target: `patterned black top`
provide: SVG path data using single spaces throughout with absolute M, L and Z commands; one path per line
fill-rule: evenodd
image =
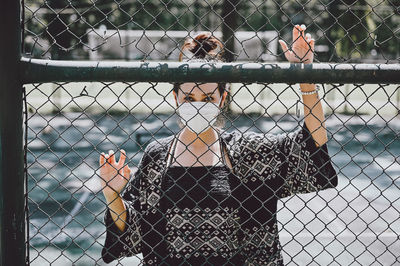
M 308 193 L 337 186 L 337 176 L 330 160 L 326 144 L 317 148 L 305 123 L 301 127 L 293 132 L 276 135 L 250 132 L 244 133 L 237 131 L 221 133 L 221 142 L 226 148 L 233 169 L 228 179 L 238 180 L 237 186 L 233 185 L 226 189 L 215 208 L 207 209 L 207 205 L 214 206 L 212 201 L 203 205 L 199 199 L 206 195 L 205 191 L 213 191 L 212 176 L 203 175 L 210 169 L 189 169 L 167 167 L 167 156 L 173 142 L 173 136 L 154 141 L 148 145 L 136 173 L 122 195 L 127 211 L 127 226 L 125 232 L 120 232 L 113 222 L 108 209 L 105 214 L 105 222 L 107 229 L 106 239 L 101 258 L 107 263 L 125 256 L 131 256 L 139 253 L 143 253 L 143 263 L 147 265 L 168 265 L 170 259 L 180 259 L 188 253 L 191 260 L 197 255 L 203 260 L 209 260 L 208 250 L 219 259 L 226 257 L 236 265 L 283 265 L 278 233 L 276 215 L 278 199 L 298 193 Z M 183 195 L 182 191 L 188 192 L 194 199 L 181 202 L 177 199 Z M 193 175 L 193 179 L 176 180 L 185 173 Z M 222 186 L 227 188 L 226 178 Z M 197 190 L 190 191 L 193 186 L 197 186 Z M 203 180 L 197 184 L 193 180 Z M 226 167 L 218 170 L 231 170 Z M 238 202 L 240 206 L 239 211 L 236 207 Z M 213 234 L 220 236 L 213 239 Z M 213 177 L 222 176 L 226 175 L 218 174 Z M 206 189 L 201 192 L 203 185 Z
M 161 206 L 166 216 L 166 226 L 167 256 L 165 261 L 170 265 L 180 265 L 184 263 L 190 265 L 202 265 L 206 263 L 214 265 L 223 265 L 229 261 L 231 265 L 243 265 L 244 261 L 240 256 L 238 242 L 238 211 L 240 203 L 231 196 L 231 186 L 228 179 L 230 173 L 228 168 L 224 166 L 206 167 L 171 167 L 168 172 L 165 188 L 165 196 L 161 200 Z
M 178 165 L 171 167 L 172 155 L 169 159 L 168 169 L 163 177 L 162 188 L 164 195 L 161 199 L 161 209 L 165 215 L 166 241 L 167 249 L 165 262 L 170 265 L 202 265 L 206 264 L 217 265 L 244 265 L 244 260 L 240 254 L 238 234 L 239 226 L 239 214 L 240 200 L 235 198 L 233 194 L 238 187 L 240 182 L 227 166 L 224 157 L 222 143 L 219 141 L 222 161 L 222 165 L 182 167 Z M 172 145 L 171 155 L 175 154 L 176 145 Z

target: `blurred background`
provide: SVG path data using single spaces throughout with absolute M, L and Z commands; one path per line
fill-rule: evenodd
M 167 61 L 177 61 L 183 41 L 201 31 L 211 31 L 226 47 L 225 58 L 227 62 L 258 62 L 273 63 L 286 61 L 278 44 L 280 38 L 291 44 L 293 25 L 305 24 L 316 41 L 315 62 L 346 63 L 400 64 L 400 1 L 308 0 L 269 1 L 218 0 L 201 1 L 133 0 L 79 0 L 25 0 L 23 11 L 23 57 L 56 60 Z M 103 217 L 106 206 L 101 190 L 98 174 L 98 156 L 103 151 L 124 149 L 128 152 L 131 167 L 136 167 L 148 142 L 177 133 L 178 129 L 171 83 L 108 82 L 58 83 L 30 84 L 25 86 L 25 116 L 27 187 L 29 214 L 29 259 L 32 265 L 103 265 L 100 255 L 105 236 Z M 400 221 L 400 140 L 400 88 L 395 84 L 343 84 L 334 81 L 324 85 L 319 93 L 325 114 L 329 140 L 328 147 L 333 164 L 339 175 L 339 186 L 335 189 L 287 198 L 280 202 L 278 217 L 285 262 L 289 265 L 319 264 L 324 265 L 400 265 Z M 303 107 L 297 84 L 236 83 L 231 85 L 229 106 L 225 115 L 225 130 L 253 131 L 269 133 L 279 133 L 293 131 L 302 123 Z M 141 261 L 139 256 L 121 260 L 120 265 L 139 265 Z
M 222 40 L 228 50 L 226 57 L 227 61 L 238 59 L 256 61 L 278 61 L 284 59 L 277 51 L 277 42 L 280 37 L 291 42 L 291 32 L 294 24 L 305 24 L 316 41 L 316 61 L 325 62 L 372 62 L 397 63 L 400 56 L 399 30 L 400 20 L 400 1 L 344 0 L 305 0 L 272 1 L 254 0 L 250 1 L 236 0 L 211 0 L 207 1 L 191 0 L 170 1 L 164 0 L 147 0 L 139 1 L 129 0 L 79 1 L 51 0 L 45 1 L 25 0 L 25 54 L 37 58 L 66 59 L 176 60 L 182 40 L 191 33 L 197 31 L 211 31 Z M 247 45 L 257 49 L 244 49 Z

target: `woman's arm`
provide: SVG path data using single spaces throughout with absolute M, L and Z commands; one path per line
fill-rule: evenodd
M 126 160 L 126 155 L 125 151 L 121 150 L 121 157 L 118 163 L 116 162 L 114 153 L 111 150 L 108 155 L 103 153 L 100 157 L 100 174 L 102 185 L 103 193 L 106 199 L 107 207 L 104 218 L 104 223 L 106 227 L 106 236 L 102 252 L 102 258 L 104 262 L 108 263 L 116 259 L 126 256 L 131 256 L 141 253 L 141 247 L 140 214 L 139 191 L 139 183 L 142 178 L 145 165 L 145 154 L 142 158 L 135 173 L 133 178 L 130 178 L 131 171 L 127 165 L 123 166 Z
M 126 158 L 126 154 L 124 150 L 121 150 L 121 154 L 119 162 L 116 162 L 114 153 L 115 152 L 111 151 L 107 154 L 102 153 L 100 157 L 100 172 L 102 184 L 103 192 L 112 218 L 119 230 L 122 232 L 125 230 L 127 211 L 120 194 L 122 190 L 126 185 L 130 178 L 130 173 L 131 171 L 128 165 L 124 165 Z
M 321 146 L 327 142 L 327 132 L 325 126 L 325 119 L 323 110 L 322 105 L 318 93 L 316 93 L 309 95 L 302 95 L 303 99 L 304 107 L 304 112 L 305 122 L 312 135 L 317 147 Z M 315 84 L 300 84 L 301 91 L 312 91 L 316 88 Z
M 317 147 L 321 146 L 327 142 L 327 133 L 324 122 L 325 120 L 321 102 L 317 93 L 308 95 L 302 95 L 304 106 L 304 112 L 305 122 L 312 135 Z M 282 40 L 279 41 L 286 57 L 289 62 L 296 63 L 301 63 L 308 64 L 313 62 L 313 56 L 315 40 L 311 36 L 310 34 L 305 34 L 306 29 L 305 25 L 296 25 L 293 29 L 293 42 L 291 50 L 289 50 L 287 44 Z M 316 88 L 315 84 L 302 83 L 300 86 L 301 91 L 306 92 L 315 90 Z
M 126 219 L 127 215 L 126 214 L 127 211 L 125 206 L 121 197 L 118 193 L 113 194 L 115 195 L 105 195 L 106 201 L 112 218 L 115 223 L 115 224 L 120 231 L 123 232 L 125 231 Z

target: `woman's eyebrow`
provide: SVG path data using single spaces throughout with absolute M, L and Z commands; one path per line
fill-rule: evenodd
M 209 92 L 207 93 L 203 93 L 203 96 L 207 96 L 212 95 L 216 92 Z M 193 93 L 185 93 L 186 98 L 188 96 L 193 96 Z

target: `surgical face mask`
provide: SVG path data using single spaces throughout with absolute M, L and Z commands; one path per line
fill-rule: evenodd
M 218 114 L 221 112 L 219 107 L 222 100 L 222 96 L 218 105 L 214 103 L 210 102 L 186 102 L 179 105 L 178 110 L 182 123 L 187 126 L 188 129 L 197 134 L 204 132 L 206 130 L 216 122 Z

